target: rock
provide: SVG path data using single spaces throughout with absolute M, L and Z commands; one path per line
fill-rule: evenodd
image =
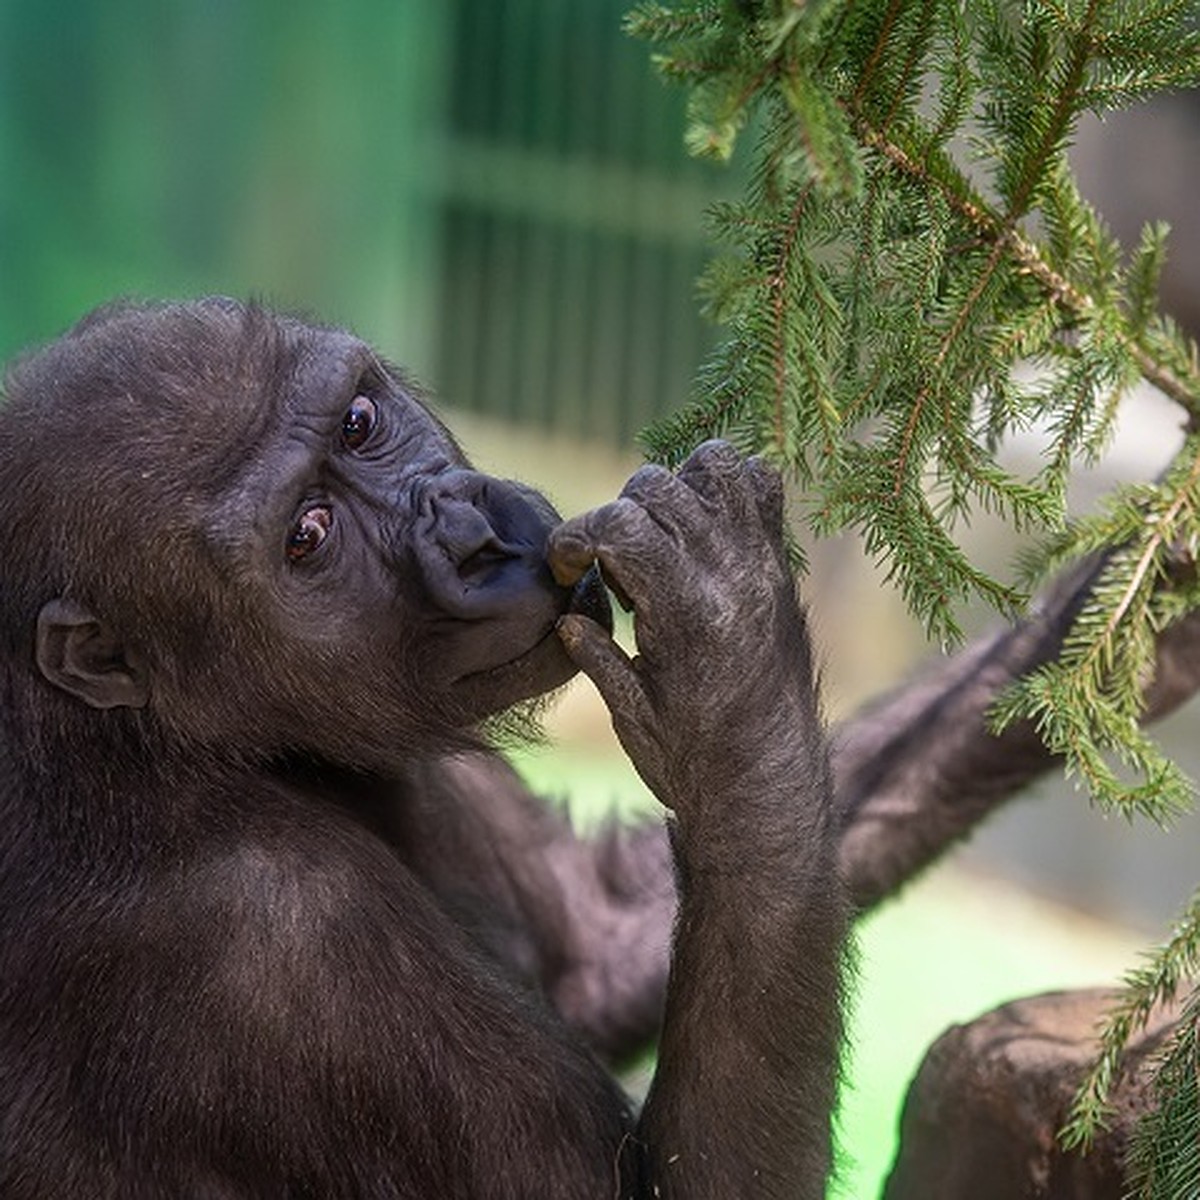
M 1109 1128 L 1086 1155 L 1064 1150 L 1057 1138 L 1076 1090 L 1096 1054 L 1096 1032 L 1113 998 L 1110 992 L 1096 990 L 1053 994 L 1014 1001 L 968 1024 L 951 1027 L 930 1048 L 909 1090 L 901 1122 L 901 1146 L 883 1194 L 884 1200 L 1121 1200 L 1123 1193 L 1123 1156 L 1133 1127 L 1146 1102 L 1147 1058 L 1161 1046 L 1175 1015 L 1170 1010 L 1157 1013 L 1127 1049 L 1125 1068 L 1112 1097 L 1115 1111 Z

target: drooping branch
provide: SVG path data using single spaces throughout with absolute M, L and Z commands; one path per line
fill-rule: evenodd
M 1048 263 L 1043 251 L 1012 224 L 997 217 L 975 193 L 965 175 L 949 161 L 940 161 L 941 173 L 932 171 L 924 157 L 913 153 L 874 128 L 861 116 L 854 115 L 854 126 L 865 147 L 881 155 L 899 174 L 937 192 L 950 209 L 967 222 L 983 241 L 1010 255 L 1021 271 L 1039 282 L 1047 298 L 1074 319 L 1084 318 L 1095 310 L 1095 299 Z M 1193 371 L 1184 376 L 1173 364 L 1169 346 L 1149 346 L 1144 337 L 1122 328 L 1116 335 L 1137 365 L 1142 377 L 1191 415 L 1200 410 L 1200 382 Z

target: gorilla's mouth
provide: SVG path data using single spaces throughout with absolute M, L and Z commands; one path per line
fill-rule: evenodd
M 566 601 L 532 643 L 504 661 L 463 675 L 456 681 L 456 686 L 482 690 L 504 698 L 496 707 L 503 707 L 550 691 L 564 684 L 577 672 L 559 640 L 556 631 L 558 617 L 570 612 L 584 615 L 611 633 L 613 622 L 611 605 L 598 568 L 593 566 L 571 590 L 555 586 L 554 591 L 566 596 Z
M 611 634 L 613 629 L 613 616 L 610 600 L 598 566 L 594 564 L 572 589 L 566 612 L 584 615 L 603 627 L 607 633 Z
M 431 673 L 442 678 L 449 688 L 467 697 L 470 709 L 492 712 L 559 687 L 576 672 L 555 632 L 558 619 L 567 612 L 584 614 L 611 631 L 611 610 L 598 570 L 589 571 L 573 588 L 557 585 L 544 558 L 548 533 L 561 519 L 546 499 L 528 487 L 457 467 L 423 479 L 412 492 L 413 562 L 425 599 L 437 614 L 429 644 Z

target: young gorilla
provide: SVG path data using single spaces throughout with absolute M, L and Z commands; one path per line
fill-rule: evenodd
M 700 448 L 677 474 L 645 467 L 614 502 L 563 524 L 539 494 L 477 473 L 400 377 L 355 338 L 222 300 L 103 310 L 11 371 L 0 429 L 3 787 L 0 793 L 0 1193 L 6 1200 L 279 1197 L 818 1197 L 824 1192 L 839 1031 L 838 978 L 845 919 L 806 634 L 781 547 L 781 490 L 773 474 L 716 443 Z M 470 732 L 489 716 L 562 683 L 579 667 L 596 681 L 633 763 L 671 814 L 679 901 L 656 1079 L 636 1117 L 588 1044 L 619 1046 L 621 1013 L 660 996 L 662 979 L 622 980 L 615 938 L 662 926 L 661 840 L 613 837 L 579 842 L 510 780 Z M 638 657 L 630 662 L 611 640 L 595 565 L 635 613 Z

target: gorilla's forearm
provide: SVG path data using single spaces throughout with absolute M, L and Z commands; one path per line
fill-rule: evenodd
M 577 836 L 565 815 L 532 793 L 502 755 L 483 751 L 435 757 L 415 770 L 411 792 L 424 798 L 421 805 L 404 807 L 404 827 L 394 838 L 439 881 L 468 876 L 479 899 L 474 907 L 484 918 L 479 932 L 493 952 L 519 974 L 541 985 L 565 1020 L 608 1060 L 617 1063 L 643 1050 L 657 1034 L 661 1022 L 676 909 L 675 881 L 671 849 L 661 820 L 629 825 L 613 821 L 589 836 Z
M 684 1199 L 824 1195 L 831 1154 L 830 1113 L 834 1105 L 841 1030 L 841 960 L 849 910 L 838 871 L 831 782 L 807 633 L 783 545 L 783 493 L 780 478 L 759 460 L 743 461 L 727 443 L 705 443 L 675 472 L 645 466 L 628 481 L 617 500 L 565 522 L 550 534 L 547 554 L 558 582 L 570 585 L 595 563 L 633 610 L 637 652 L 633 659 L 592 621 L 568 614 L 557 627 L 569 655 L 593 681 L 609 709 L 615 733 L 641 778 L 671 815 L 671 844 L 678 882 L 678 902 L 656 1071 L 636 1129 L 647 1195 Z
M 836 813 L 841 824 L 840 859 L 854 901 L 862 911 L 887 898 L 1057 762 L 1028 723 L 1015 724 L 998 737 L 989 731 L 986 713 L 1001 690 L 1021 675 L 1052 659 L 1096 576 L 1097 564 L 1088 562 L 1068 572 L 1047 592 L 1034 616 L 981 638 L 840 726 L 834 733 L 832 752 Z M 568 909 L 580 917 L 572 940 L 578 954 L 558 1001 L 572 1020 L 608 1057 L 619 1058 L 640 1048 L 657 1034 L 674 911 L 672 869 L 664 829 L 655 822 L 585 841 L 563 841 L 557 858 Z M 1200 614 L 1180 622 L 1160 636 L 1158 670 L 1146 694 L 1146 721 L 1162 719 L 1200 689 L 1200 618 Z

